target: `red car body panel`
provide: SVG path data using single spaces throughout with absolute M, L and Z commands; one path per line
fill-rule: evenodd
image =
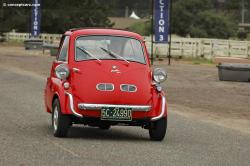
M 83 30 L 69 31 L 64 34 L 70 36 L 68 54 L 68 60 L 67 64 L 70 71 L 70 77 L 66 80 L 71 86 L 66 90 L 63 85 L 65 81 L 58 79 L 55 74 L 55 67 L 66 62 L 59 62 L 55 60 L 52 65 L 51 73 L 47 80 L 45 91 L 45 99 L 46 111 L 51 113 L 52 107 L 53 99 L 59 98 L 62 113 L 71 115 L 72 113 L 69 106 L 69 97 L 65 93 L 67 92 L 73 95 L 74 105 L 76 112 L 86 117 L 91 117 L 100 118 L 100 110 L 92 111 L 94 110 L 82 110 L 78 109 L 78 103 L 105 104 L 128 105 L 150 105 L 151 107 L 150 111 L 145 112 L 141 111 L 133 111 L 132 114 L 133 119 L 139 119 L 157 117 L 164 108 L 164 113 L 163 117 L 167 117 L 167 108 L 165 104 L 163 109 L 162 107 L 162 96 L 165 96 L 164 91 L 158 92 L 153 84 L 153 82 L 148 53 L 143 39 L 140 35 L 130 32 L 120 30 L 104 29 L 85 29 Z M 128 63 L 122 60 L 102 60 L 102 63 L 95 60 L 75 61 L 75 40 L 80 36 L 87 36 L 89 35 L 106 35 L 127 37 L 134 38 L 140 41 L 143 47 L 146 64 L 135 62 Z M 115 87 L 113 91 L 98 91 L 95 86 L 99 83 L 112 83 Z M 131 93 L 120 91 L 120 84 L 131 84 L 136 85 L 138 91 Z M 111 72 L 112 68 L 115 65 L 120 72 Z M 75 73 L 74 68 L 80 69 Z

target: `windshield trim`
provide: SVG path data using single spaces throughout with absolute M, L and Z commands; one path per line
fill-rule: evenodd
M 108 34 L 110 35 L 100 34 L 95 34 L 93 35 L 80 35 L 75 38 L 74 45 L 74 58 L 75 62 L 90 61 L 97 60 L 95 59 L 91 59 L 81 60 L 77 60 L 76 57 L 76 49 L 77 47 L 75 43 L 76 43 L 77 39 L 81 37 L 96 36 L 106 36 L 117 37 L 121 37 L 128 38 L 136 40 L 140 43 L 143 54 L 143 58 L 145 63 L 140 62 L 138 61 L 128 60 L 126 61 L 138 63 L 142 64 L 147 65 L 147 61 L 145 55 L 146 57 L 145 53 L 144 48 L 141 41 L 135 38 L 130 36 L 118 35 L 112 35 Z M 119 60 L 119 61 L 123 59 L 99 59 L 102 60 Z

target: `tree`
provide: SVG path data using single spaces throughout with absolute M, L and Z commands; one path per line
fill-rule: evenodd
M 149 21 L 148 21 L 136 23 L 132 25 L 127 29 L 130 31 L 131 31 L 141 34 L 139 35 L 148 36 L 151 34 L 152 29 L 151 26 L 152 28 L 151 24 L 151 20 Z
M 175 33 L 181 36 L 185 36 L 189 35 L 192 37 L 203 37 L 224 38 L 228 38 L 235 35 L 237 27 L 237 22 L 235 16 L 233 12 L 228 12 L 229 9 L 236 7 L 235 0 L 227 0 L 228 4 L 232 4 L 227 6 L 227 10 L 217 9 L 215 1 L 207 0 L 184 0 L 186 1 L 179 0 L 175 0 L 173 6 L 172 25 L 173 29 L 172 33 Z M 229 3 L 230 1 L 235 3 Z
M 43 10 L 43 16 L 42 21 L 45 20 L 42 24 L 42 29 L 44 32 L 53 33 L 56 31 L 57 33 L 61 33 L 67 30 L 67 29 L 81 27 L 109 27 L 113 26 L 113 25 L 108 18 L 108 16 L 111 12 L 111 6 L 104 3 L 100 0 L 80 0 L 76 1 L 64 0 L 62 1 L 53 0 L 49 1 L 44 1 L 44 6 L 50 6 Z M 55 11 L 53 7 L 53 6 L 57 6 Z
M 113 4 L 114 6 L 114 14 L 115 16 L 124 17 L 125 15 L 125 11 L 126 7 L 128 8 L 129 12 L 128 14 L 131 14 L 132 10 L 136 12 L 136 14 L 140 16 L 141 17 L 149 17 L 147 16 L 151 15 L 151 8 L 152 0 L 112 0 L 105 0 L 108 2 Z
M 75 1 L 65 0 L 54 0 L 46 1 L 42 0 L 42 7 L 41 32 L 52 33 L 62 33 L 67 30 L 71 28 L 86 27 L 110 27 L 113 25 L 108 18 L 112 11 L 112 5 L 107 4 L 102 0 L 79 0 Z M 20 8 L 14 7 L 6 7 L 3 11 L 2 18 L 0 23 L 0 27 L 1 27 L 0 31 L 4 32 L 9 31 L 12 29 L 15 29 L 20 32 L 30 32 L 31 12 L 31 7 L 24 7 Z M 31 3 L 28 0 L 27 3 Z
M 13 29 L 17 29 L 19 31 L 24 31 L 28 28 L 30 20 L 30 12 L 31 14 L 30 8 L 19 8 L 16 10 L 17 7 L 3 7 L 1 8 L 0 9 L 0 32 L 5 32 L 9 31 Z
M 209 38 L 207 37 L 214 38 L 224 38 L 226 39 L 232 36 L 235 36 L 237 27 L 228 17 L 225 17 L 223 13 L 216 13 L 216 14 L 212 11 L 205 11 L 199 13 L 195 22 L 196 27 L 191 27 L 190 33 L 191 37 L 198 37 Z

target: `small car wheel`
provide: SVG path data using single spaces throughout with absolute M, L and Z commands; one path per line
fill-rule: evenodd
M 156 141 L 160 141 L 164 139 L 166 133 L 167 127 L 167 118 L 163 118 L 154 122 L 151 122 L 149 130 L 150 139 Z
M 107 124 L 103 125 L 100 125 L 99 128 L 103 130 L 107 130 L 110 129 L 111 125 Z
M 63 115 L 61 112 L 60 104 L 58 99 L 54 99 L 56 100 L 53 103 L 52 120 L 52 125 L 55 138 L 56 137 L 66 137 L 68 130 L 70 126 L 71 121 L 69 116 Z

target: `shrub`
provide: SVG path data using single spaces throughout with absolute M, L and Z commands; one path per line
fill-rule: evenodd
M 144 21 L 146 22 L 142 22 L 136 23 L 132 25 L 127 29 L 130 31 L 132 31 L 137 33 L 143 36 L 149 36 L 151 33 L 151 21 Z
M 247 32 L 244 30 L 239 30 L 237 33 L 237 37 L 241 40 L 243 40 L 247 38 Z

